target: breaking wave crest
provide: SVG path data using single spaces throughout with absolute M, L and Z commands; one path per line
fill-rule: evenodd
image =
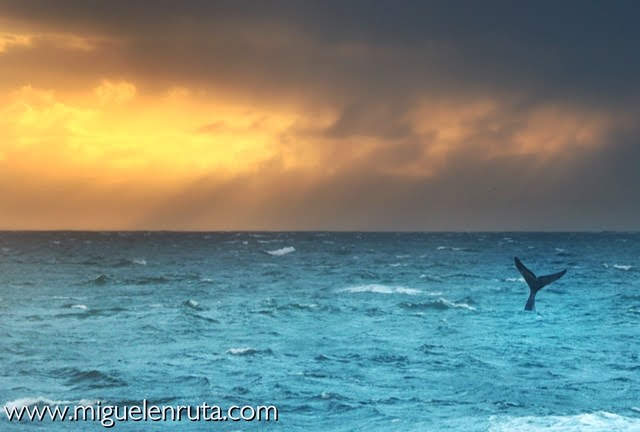
M 354 286 L 342 289 L 341 292 L 360 293 L 368 293 L 391 294 L 399 294 L 416 295 L 423 292 L 417 289 L 400 286 L 391 286 L 379 284 L 368 284 L 366 285 L 362 285 Z
M 428 310 L 436 310 L 459 309 L 464 309 L 472 311 L 476 311 L 476 308 L 464 302 L 459 302 L 459 303 L 450 301 L 444 298 L 440 297 L 439 299 L 432 301 L 416 303 L 408 302 L 404 302 L 400 303 L 400 307 L 409 310 L 419 311 Z
M 279 249 L 268 251 L 265 252 L 268 254 L 274 256 L 282 256 L 296 251 L 296 249 L 292 246 L 288 246 Z
M 230 348 L 227 352 L 228 354 L 236 356 L 251 356 L 261 354 L 272 354 L 272 350 L 270 349 L 261 350 L 249 347 L 241 347 L 237 348 Z
M 94 405 L 99 401 L 95 400 L 82 399 L 73 401 L 69 400 L 59 400 L 51 399 L 41 396 L 36 396 L 34 397 L 25 397 L 6 402 L 3 407 L 6 410 L 10 411 L 16 409 L 20 409 L 24 407 L 39 406 L 51 406 L 80 405 L 85 406 L 90 405 Z
M 490 419 L 489 432 L 509 432 L 514 431 L 543 432 L 607 432 L 614 431 L 623 432 L 640 431 L 640 419 L 627 417 L 612 413 L 603 411 L 591 413 L 584 413 L 576 415 L 560 416 L 544 416 L 540 417 L 534 416 L 513 417 L 493 416 Z

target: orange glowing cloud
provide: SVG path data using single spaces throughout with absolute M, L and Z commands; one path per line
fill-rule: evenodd
M 238 10 L 226 17 L 224 7 L 190 5 L 177 16 L 173 10 L 133 8 L 117 1 L 108 6 L 61 8 L 1 4 L 0 76 L 0 228 L 154 228 L 209 229 L 341 227 L 340 220 L 350 220 L 350 228 L 390 207 L 385 200 L 404 210 L 390 210 L 384 226 L 413 213 L 419 222 L 438 209 L 456 209 L 458 196 L 473 197 L 469 191 L 481 184 L 477 207 L 491 208 L 494 186 L 509 183 L 516 165 L 522 184 L 513 185 L 501 195 L 509 209 L 515 195 L 538 188 L 539 170 L 554 169 L 559 173 L 584 170 L 585 161 L 604 159 L 612 135 L 633 129 L 633 113 L 612 103 L 598 103 L 576 90 L 573 98 L 562 96 L 555 87 L 546 92 L 547 81 L 528 80 L 527 71 L 511 80 L 518 63 L 510 60 L 502 68 L 467 50 L 472 44 L 447 39 L 447 33 L 420 37 L 410 31 L 403 40 L 398 25 L 373 30 L 352 16 L 354 29 L 329 22 L 308 28 L 276 14 L 267 18 Z M 539 185 L 540 201 L 558 185 Z M 511 54 L 523 62 L 519 48 Z M 419 32 L 431 28 L 420 23 Z

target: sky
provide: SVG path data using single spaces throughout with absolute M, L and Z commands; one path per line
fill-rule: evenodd
M 639 2 L 465 1 L 261 1 L 0 0 L 0 229 L 165 230 L 640 230 L 640 75 Z

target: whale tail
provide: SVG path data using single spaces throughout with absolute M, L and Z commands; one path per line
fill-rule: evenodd
M 560 278 L 566 273 L 566 269 L 562 271 L 548 275 L 540 276 L 538 277 L 521 262 L 519 258 L 514 257 L 515 265 L 527 283 L 530 289 L 530 293 L 529 298 L 525 306 L 525 310 L 533 310 L 535 307 L 535 296 L 539 290 Z

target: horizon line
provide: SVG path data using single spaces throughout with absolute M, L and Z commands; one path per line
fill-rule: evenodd
M 209 230 L 173 229 L 0 229 L 0 233 L 423 233 L 427 234 L 431 233 L 436 234 L 443 233 L 515 233 L 640 233 L 640 229 L 620 229 L 566 230 L 556 230 L 552 229 L 546 230 L 436 230 L 414 230 L 410 229 L 392 230 L 374 230 L 322 229 L 303 229 L 285 230 L 275 229 L 271 230 L 267 229 L 262 230 L 258 229 L 232 229 L 228 230 L 220 229 Z

